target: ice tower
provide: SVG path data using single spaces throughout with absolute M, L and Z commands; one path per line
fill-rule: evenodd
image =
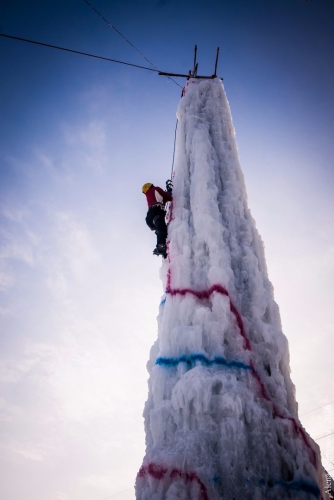
M 290 379 L 288 343 L 281 330 L 280 315 L 267 274 L 263 245 L 248 208 L 244 179 L 240 168 L 234 131 L 227 99 L 220 78 L 209 80 L 189 79 L 177 112 L 178 120 L 173 200 L 170 216 L 168 260 L 162 263 L 161 276 L 165 292 L 161 301 L 158 322 L 158 338 L 152 348 L 148 365 L 149 375 L 149 393 L 144 412 L 146 436 L 146 453 L 136 481 L 136 500 L 188 499 L 193 500 L 228 500 L 325 499 L 319 449 L 303 428 L 298 420 L 294 386 Z

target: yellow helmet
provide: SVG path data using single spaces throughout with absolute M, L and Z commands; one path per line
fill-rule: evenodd
M 151 183 L 145 183 L 142 187 L 142 193 L 146 194 L 146 193 L 150 188 L 150 187 L 154 185 Z

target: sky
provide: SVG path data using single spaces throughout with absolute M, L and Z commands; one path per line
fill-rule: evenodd
M 0 230 L 1 406 L 0 483 L 5 500 L 77 500 L 134 499 L 133 483 L 144 454 L 145 444 L 142 413 L 147 394 L 146 361 L 157 334 L 156 315 L 163 290 L 159 276 L 160 260 L 152 255 L 154 236 L 145 225 L 146 205 L 140 187 L 148 181 L 163 187 L 171 172 L 176 112 L 182 88 L 155 73 L 0 37 L 0 128 Z M 249 205 L 265 246 L 269 275 L 281 313 L 283 330 L 289 341 L 292 374 L 302 423 L 321 447 L 324 467 L 334 470 L 334 409 L 333 364 L 334 203 L 333 199 L 334 7 L 332 0 L 233 0 L 92 0 L 94 7 L 161 70 L 185 74 L 192 66 L 194 44 L 198 45 L 199 74 L 212 74 L 216 48 L 220 47 L 218 74 L 223 80 L 235 126 L 240 159 L 247 186 Z M 146 66 L 147 62 L 81 0 L 14 0 L 0 3 L 0 32 Z

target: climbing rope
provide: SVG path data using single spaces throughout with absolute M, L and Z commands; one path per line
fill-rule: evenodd
M 174 137 L 174 142 L 173 153 L 172 164 L 171 175 L 171 179 L 172 179 L 174 167 L 175 154 L 176 138 L 177 128 L 178 124 L 178 120 L 177 118 L 176 123 Z

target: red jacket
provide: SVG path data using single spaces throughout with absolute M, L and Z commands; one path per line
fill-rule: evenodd
M 145 193 L 148 205 L 149 208 L 151 205 L 160 204 L 164 206 L 168 201 L 172 201 L 172 196 L 163 190 L 159 187 L 155 186 L 151 186 L 147 192 Z

